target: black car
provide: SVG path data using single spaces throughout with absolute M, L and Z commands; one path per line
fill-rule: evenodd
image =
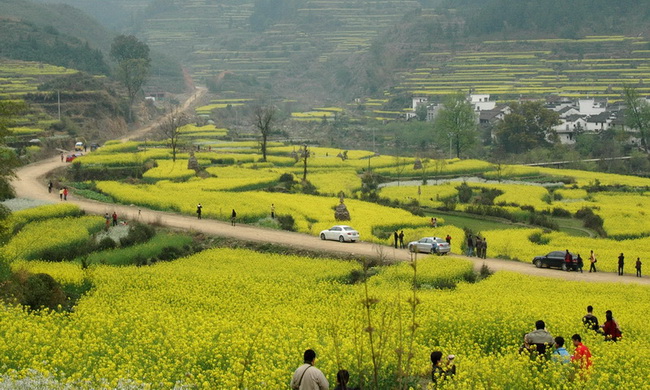
M 565 261 L 565 251 L 554 251 L 542 256 L 537 256 L 533 259 L 532 263 L 538 268 L 546 267 L 549 268 L 559 268 L 563 270 L 573 270 L 577 269 L 577 256 L 571 253 L 572 259 L 569 267 Z

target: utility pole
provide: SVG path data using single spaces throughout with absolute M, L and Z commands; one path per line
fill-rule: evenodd
M 452 147 L 453 135 L 452 133 L 448 133 L 448 135 L 450 139 L 450 146 L 449 159 L 452 159 Z
M 57 97 L 58 115 L 58 119 L 60 122 L 61 118 L 61 109 L 60 96 L 60 92 L 61 91 L 57 90 Z

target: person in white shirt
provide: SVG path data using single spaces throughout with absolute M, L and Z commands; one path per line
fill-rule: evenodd
M 309 349 L 304 352 L 304 364 L 299 367 L 294 373 L 291 382 L 291 388 L 294 390 L 325 390 L 329 389 L 329 384 L 326 378 L 322 372 L 314 366 L 316 355 L 315 351 Z

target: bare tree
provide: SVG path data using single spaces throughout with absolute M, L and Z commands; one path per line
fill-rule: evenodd
M 190 122 L 190 118 L 184 113 L 174 110 L 171 114 L 166 117 L 161 123 L 158 131 L 163 137 L 167 139 L 172 150 L 172 160 L 175 162 L 181 134 L 180 128 L 186 125 Z
M 267 160 L 267 141 L 270 134 L 273 123 L 275 119 L 276 113 L 276 108 L 273 106 L 259 106 L 254 109 L 253 115 L 253 119 L 254 125 L 261 134 L 262 136 L 261 145 L 262 155 L 263 155 L 262 159 L 265 163 Z

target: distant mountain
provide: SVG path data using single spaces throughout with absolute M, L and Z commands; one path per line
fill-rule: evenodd
M 4 56 L 8 58 L 44 62 L 69 67 L 94 73 L 108 73 L 107 65 L 98 63 L 102 52 L 104 61 L 109 62 L 108 54 L 112 42 L 117 33 L 104 27 L 101 23 L 81 10 L 70 5 L 42 3 L 23 0 L 0 0 L 0 35 L 5 42 L 0 42 L 0 57 Z M 179 63 L 159 50 L 153 49 L 151 53 L 152 61 L 152 76 L 148 85 L 154 89 L 181 92 L 184 87 L 184 78 Z M 119 10 L 119 5 L 107 1 L 104 5 L 113 10 Z M 146 7 L 147 1 L 141 2 L 136 0 L 132 2 Z
M 93 74 L 108 74 L 110 70 L 100 50 L 91 48 L 87 41 L 83 42 L 76 38 L 62 33 L 52 26 L 40 27 L 26 21 L 0 18 L 0 57 L 29 61 L 36 61 L 84 71 Z
M 446 7 L 456 8 L 465 16 L 467 32 L 471 35 L 477 35 L 499 33 L 534 33 L 565 38 L 575 38 L 586 35 L 627 34 L 637 34 L 648 31 L 650 20 L 650 2 L 634 0 L 490 0 L 447 0 Z

